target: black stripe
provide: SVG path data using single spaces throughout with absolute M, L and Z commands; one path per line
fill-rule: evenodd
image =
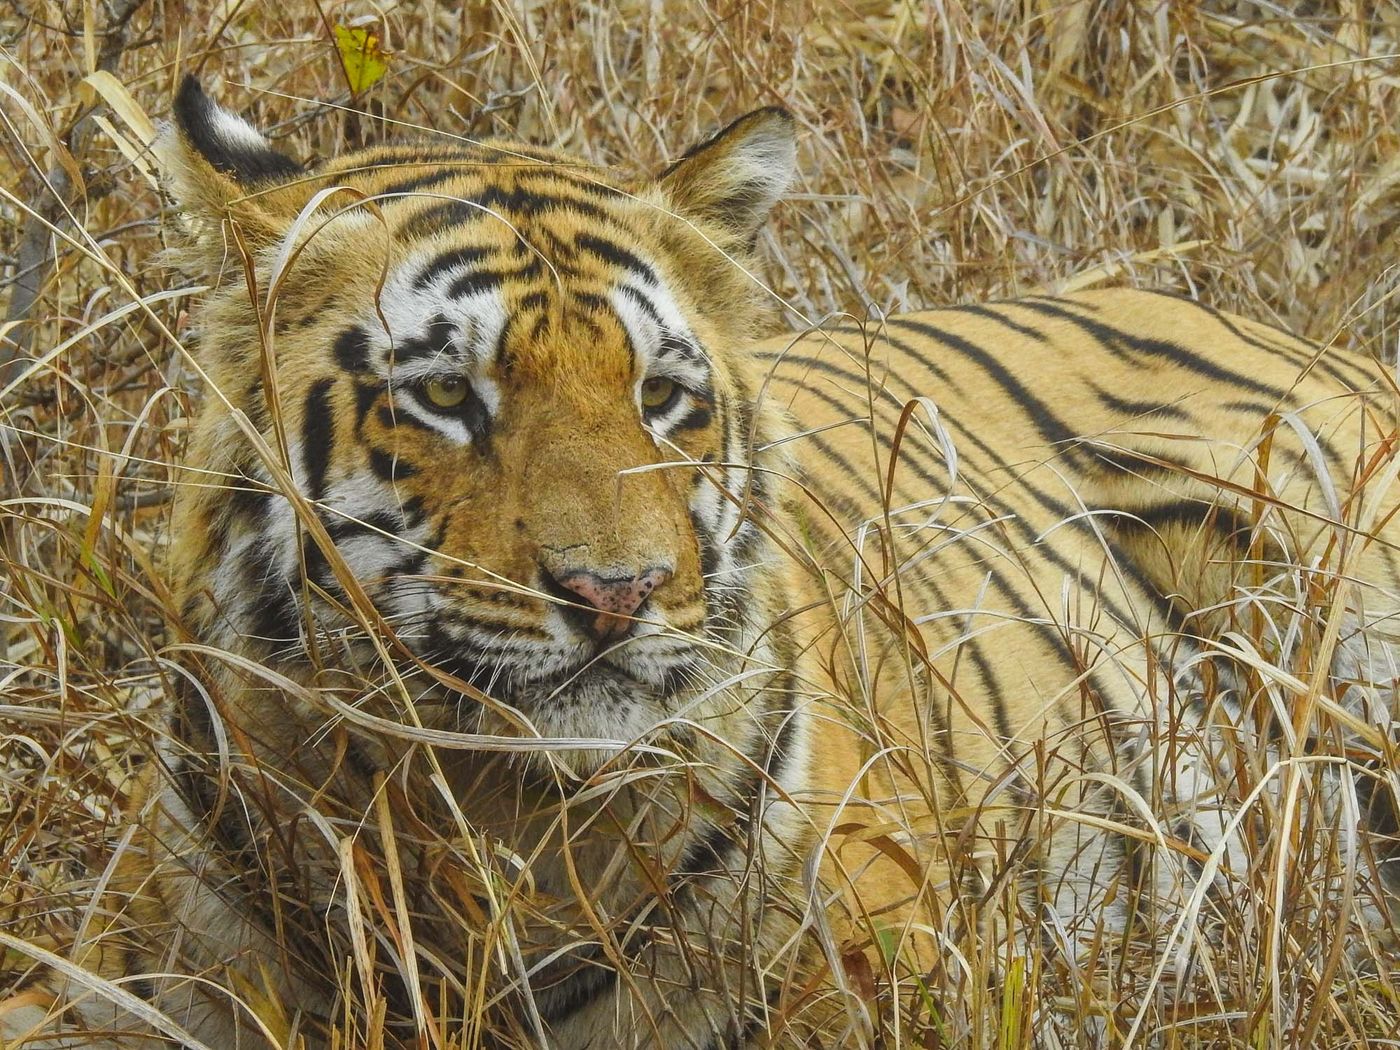
M 620 268 L 628 270 L 654 286 L 660 283 L 654 269 L 633 252 L 614 242 L 586 233 L 580 233 L 574 237 L 574 246 Z
M 945 696 L 945 706 L 940 709 L 931 694 L 927 708 L 934 736 L 942 739 L 944 746 L 938 766 L 946 784 L 954 793 L 954 798 L 966 798 L 961 768 L 957 760 L 957 742 L 951 730 L 954 703 L 962 697 L 957 681 L 961 653 L 966 652 L 974 665 L 974 672 L 979 675 L 982 692 L 992 703 L 996 730 L 1003 744 L 1011 740 L 1012 730 L 1006 705 L 1010 690 L 1005 689 L 982 650 L 983 642 L 979 637 L 965 637 L 960 642 L 946 685 L 933 679 L 930 667 L 930 695 L 934 687 Z M 956 606 L 934 579 L 926 578 L 918 582 L 933 597 L 933 608 L 950 609 Z M 1010 591 L 1005 581 L 997 573 L 992 581 L 1013 606 L 1021 604 L 1019 596 Z M 1014 780 L 1010 786 L 1017 795 L 1023 794 Z M 981 705 L 962 703 L 966 709 L 975 710 Z M 1034 619 L 1027 613 L 1019 613 L 1025 620 Z M 968 623 L 964 622 L 963 633 L 968 634 Z
M 437 186 L 455 176 L 458 172 L 451 169 L 441 169 L 425 174 L 387 184 L 374 193 L 376 197 L 394 198 L 411 195 Z
M 596 199 L 606 197 L 604 191 L 596 187 L 558 181 L 547 184 L 549 189 L 524 186 L 505 187 L 488 185 L 468 199 L 443 201 L 429 206 L 409 217 L 398 230 L 401 235 L 410 238 L 429 235 L 457 226 L 492 218 L 496 215 L 530 217 L 553 212 L 565 211 L 585 216 L 605 224 L 612 224 L 613 217 L 609 212 L 588 200 L 559 194 L 555 191 L 562 185 L 581 191 Z
M 610 224 L 612 217 L 608 212 L 584 200 L 516 189 L 506 190 L 490 185 L 474 200 L 448 200 L 429 206 L 406 219 L 397 231 L 400 238 L 411 239 L 439 234 L 452 228 L 488 220 L 500 221 L 497 216 L 530 218 L 554 211 L 572 211 L 604 224 Z
M 492 252 L 489 248 L 477 246 L 463 246 L 440 254 L 421 270 L 413 282 L 413 288 L 420 290 L 424 289 L 440 276 L 452 270 L 474 264 L 486 258 Z
M 1202 358 L 1193 349 L 1178 343 L 1136 335 L 1125 330 L 1081 316 L 1068 309 L 1061 312 L 1065 320 L 1092 336 L 1111 351 L 1115 345 L 1139 356 L 1157 356 L 1173 361 L 1200 375 L 1247 389 L 1276 400 L 1283 398 L 1283 389 L 1265 383 L 1253 377 L 1244 375 Z
M 542 290 L 535 290 L 524 295 L 517 302 L 515 308 L 517 312 L 527 312 L 547 309 L 550 300 L 548 293 Z
M 961 639 L 958 644 L 958 654 L 966 652 L 982 684 L 982 691 L 992 704 L 995 727 L 1003 746 L 1012 740 L 1014 734 L 1007 705 L 1011 691 L 1005 688 L 983 650 L 983 640 L 971 633 L 976 613 L 968 612 L 961 620 Z M 936 608 L 950 609 L 954 607 L 932 580 L 922 581 L 935 594 Z M 956 685 L 956 669 L 949 677 L 948 698 L 950 705 L 960 692 Z M 1014 604 L 1025 605 L 1011 587 L 1001 587 L 1006 594 L 1016 594 Z M 1018 611 L 1018 615 L 1029 622 L 1036 619 L 1029 611 Z M 998 585 L 1002 584 L 1001 573 L 992 573 L 992 581 Z M 944 733 L 951 751 L 953 741 L 945 726 Z M 974 711 L 977 705 L 973 703 L 970 707 Z M 950 719 L 951 711 L 944 716 Z
M 419 473 L 417 468 L 390 453 L 378 448 L 371 448 L 369 457 L 372 470 L 380 479 L 391 483 L 414 476 Z
M 1230 333 L 1247 344 L 1263 351 L 1283 358 L 1300 370 L 1309 366 L 1344 387 L 1364 389 L 1375 384 L 1377 376 L 1367 369 L 1368 359 L 1354 359 L 1352 355 L 1329 347 L 1324 353 L 1319 345 L 1258 321 L 1249 322 L 1277 334 L 1279 341 L 1273 342 L 1247 334 L 1230 316 L 1203 304 L 1195 304 L 1209 314 Z
M 387 576 L 399 579 L 419 576 L 423 574 L 427 564 L 428 555 L 421 551 L 412 551 L 407 557 L 390 566 L 386 572 Z
M 704 361 L 704 355 L 698 346 L 690 340 L 668 332 L 661 337 L 660 344 L 660 353 L 678 356 L 690 362 Z
M 582 1009 L 613 989 L 617 981 L 617 972 L 606 960 L 599 946 L 590 944 L 573 950 L 548 968 L 550 975 L 538 975 L 533 991 L 540 1006 L 540 1017 L 553 1026 L 560 1025 Z M 547 983 L 555 970 L 567 970 L 566 975 L 553 983 Z
M 446 289 L 446 296 L 451 299 L 462 299 L 494 290 L 507 280 L 520 277 L 528 277 L 531 270 L 538 271 L 538 264 L 533 264 L 514 271 L 506 271 L 498 269 L 484 269 L 472 271 L 456 278 Z
M 220 800 L 215 773 L 210 768 L 217 760 L 218 748 L 216 735 L 204 704 L 183 679 L 179 689 L 180 700 L 175 721 L 175 734 L 186 750 L 171 763 L 169 783 L 188 807 L 199 829 L 213 840 L 223 861 L 240 871 L 257 864 L 255 842 L 251 826 L 245 817 L 243 807 L 229 804 L 233 793 Z
M 547 337 L 550 328 L 550 315 L 546 312 L 540 312 L 532 322 L 529 342 L 537 344 L 541 342 Z M 582 323 L 582 327 L 587 330 L 588 338 L 601 341 L 601 329 L 589 320 Z M 502 361 L 509 368 L 514 362 L 514 355 L 507 354 Z
M 250 383 L 245 393 L 243 403 L 248 416 L 254 427 L 261 432 L 266 432 L 269 428 L 269 416 L 261 379 L 257 378 Z
M 1054 413 L 1045 403 L 1035 396 L 1003 365 L 989 353 L 967 340 L 929 324 L 907 318 L 891 318 L 889 323 L 921 334 L 937 343 L 947 346 L 973 361 L 1001 385 L 1020 408 L 1028 414 L 1045 440 L 1053 444 L 1066 444 L 1078 442 L 1080 436 Z
M 1013 306 L 1031 302 L 1067 305 L 1082 305 L 1085 310 L 1092 313 L 1098 313 L 1100 308 L 1096 304 L 1086 301 L 1073 300 L 1063 296 L 1040 294 L 994 301 L 991 305 L 1004 306 Z
M 1152 845 L 1124 837 L 1124 858 L 1125 872 L 1131 894 L 1127 911 L 1131 915 L 1146 914 L 1145 910 L 1139 906 L 1139 902 L 1148 900 L 1147 896 L 1151 891 L 1150 866 L 1156 850 Z M 1145 763 L 1139 762 L 1132 771 L 1132 782 L 1142 798 L 1152 798 L 1151 784 L 1145 769 Z M 1134 811 L 1124 813 L 1124 822 L 1140 821 L 1140 816 Z M 1126 802 L 1118 793 L 1114 792 L 1115 803 L 1127 809 Z M 1120 739 L 1124 733 L 1118 733 Z
M 302 535 L 301 550 L 303 569 L 308 579 L 324 589 L 332 591 L 340 590 L 327 558 L 320 546 L 309 532 Z
M 438 435 L 437 429 L 419 420 L 413 413 L 406 411 L 396 411 L 388 405 L 380 405 L 376 413 L 379 424 L 387 429 L 392 429 L 396 427 L 404 427 Z
M 868 333 L 862 326 L 842 326 L 830 327 L 830 333 L 852 335 L 864 340 L 868 335 L 872 340 L 872 347 L 884 342 L 920 365 L 951 390 L 960 393 L 962 388 L 947 371 L 926 356 L 922 350 L 884 329 Z M 848 378 L 858 381 L 862 389 L 882 390 L 892 377 L 893 370 L 882 365 L 879 369 L 865 352 L 865 347 L 854 348 L 836 340 L 837 345 L 843 349 L 856 370 L 842 373 Z M 800 344 L 784 353 L 767 352 L 754 355 L 763 360 L 800 360 L 818 366 L 828 363 L 818 357 L 801 357 Z M 852 358 L 863 358 L 863 363 Z
M 522 625 L 517 621 L 487 619 L 476 616 L 469 617 L 458 610 L 448 610 L 438 613 L 439 621 L 429 625 L 430 639 L 437 639 L 437 646 L 429 648 L 435 663 L 444 670 L 451 670 L 470 682 L 485 669 L 504 666 L 502 662 L 515 658 L 538 659 L 539 649 L 528 644 L 501 644 L 494 641 L 490 650 L 483 650 L 480 659 L 460 656 L 463 644 L 470 644 L 469 635 L 474 632 L 483 637 L 497 638 L 504 635 L 517 638 L 523 643 L 542 641 L 552 643 L 554 636 L 545 628 Z M 478 600 L 487 600 L 478 592 L 475 596 Z M 506 608 L 520 608 L 508 603 Z
M 144 976 L 128 977 L 124 981 L 125 985 L 140 999 L 146 1002 L 155 1004 L 156 988 L 154 981 Z
M 1135 399 L 1122 397 L 1091 380 L 1089 384 L 1100 402 L 1105 407 L 1126 416 L 1135 417 L 1153 415 L 1184 422 L 1190 421 L 1192 417 L 1180 404 L 1150 399 Z
M 502 370 L 508 373 L 515 366 L 516 358 L 514 354 L 509 352 L 509 348 L 519 317 L 516 312 L 508 310 L 490 353 L 491 360 L 499 363 Z
M 313 384 L 306 396 L 302 426 L 302 455 L 309 496 L 312 500 L 320 500 L 323 496 L 334 434 L 334 424 L 329 395 L 334 380 L 322 379 Z
M 1254 531 L 1250 522 L 1235 509 L 1216 503 L 1183 499 L 1145 506 L 1123 508 L 1123 513 L 1112 518 L 1115 527 L 1122 529 L 1160 529 L 1176 526 L 1204 531 L 1208 529 L 1224 540 L 1242 549 L 1247 549 Z
M 831 463 L 836 464 L 840 470 L 845 490 L 857 485 L 871 502 L 871 506 L 858 517 L 862 521 L 873 515 L 877 515 L 884 504 L 883 492 L 878 484 L 870 480 L 870 476 L 873 471 L 873 463 L 870 469 L 860 470 L 842 453 L 837 450 L 818 434 L 808 434 L 803 436 L 802 441 L 815 449 Z M 816 396 L 827 396 L 811 391 Z M 828 495 L 838 495 L 833 491 Z
M 431 236 L 451 228 L 491 218 L 485 211 L 464 201 L 452 200 L 433 204 L 415 213 L 403 222 L 395 232 L 400 239 L 409 240 Z
M 585 291 L 573 291 L 571 295 L 573 302 L 579 306 L 595 312 L 607 312 L 611 311 L 611 305 L 605 297 L 596 293 Z
M 406 338 L 396 343 L 392 349 L 392 360 L 397 364 L 424 357 L 432 357 L 443 353 L 451 347 L 453 338 L 457 332 L 457 326 L 442 314 L 438 314 L 429 323 L 425 335 Z
M 884 507 L 884 493 L 882 487 L 869 480 L 875 464 L 868 470 L 859 470 L 843 454 L 838 452 L 817 434 L 805 434 L 800 438 L 804 444 L 809 442 L 831 461 L 841 466 L 843 486 L 849 490 L 849 480 L 860 485 L 874 504 L 863 517 Z M 910 460 L 921 482 L 937 488 L 937 472 L 941 465 L 932 451 L 924 448 L 921 442 L 904 440 L 900 447 L 900 461 L 902 465 Z M 810 384 L 804 384 L 804 393 L 823 402 L 839 412 L 847 414 L 850 424 L 868 431 L 874 423 L 869 416 L 851 414 L 852 406 L 829 393 Z M 803 359 L 801 363 L 858 383 L 861 377 L 826 361 Z M 889 455 L 893 453 L 893 437 L 883 427 L 875 426 L 876 434 L 882 450 Z M 895 407 L 878 400 L 878 407 Z M 922 461 L 926 456 L 930 462 L 927 466 Z
M 953 311 L 970 314 L 988 319 L 1038 343 L 1047 342 L 1047 336 L 1041 330 L 1014 321 L 999 310 L 982 305 L 966 304 L 948 308 Z M 1004 305 L 1020 305 L 1016 300 Z
M 296 642 L 300 637 L 300 625 L 295 598 L 288 581 L 280 576 L 273 576 L 262 581 L 257 587 L 252 603 L 251 630 L 254 638 L 281 646 Z M 261 553 L 261 557 L 244 565 L 245 574 L 258 579 L 266 570 L 265 555 L 254 548 L 254 553 Z
M 697 542 L 702 578 L 707 580 L 713 576 L 718 567 L 719 552 L 709 533 L 708 529 L 699 518 L 698 514 L 692 509 L 689 513 L 693 534 Z M 702 483 L 711 483 L 697 471 Z
M 1164 481 L 1171 478 L 1181 479 L 1183 475 L 1180 465 L 1169 461 L 1160 461 L 1162 457 L 1156 455 L 1150 460 L 1140 453 L 1128 448 L 1112 448 L 1095 445 L 1093 449 L 1094 461 L 1114 472 L 1131 475 L 1145 479 L 1159 479 Z
M 722 397 L 719 406 L 722 422 L 729 422 L 725 436 L 725 455 L 729 463 L 748 463 L 749 440 L 753 425 L 752 418 L 753 407 L 750 399 L 744 396 Z M 736 499 L 743 500 L 743 481 L 733 493 Z
M 630 285 L 622 285 L 617 290 L 635 303 L 647 316 L 650 321 L 658 327 L 664 328 L 664 321 L 652 302 L 642 293 Z
M 548 189 L 523 184 L 507 188 L 499 186 L 487 186 L 476 198 L 477 203 L 498 212 L 513 213 L 528 217 L 561 211 L 573 213 L 600 220 L 606 220 L 611 217 L 607 211 L 588 201 L 554 192 L 563 186 L 578 189 L 577 185 L 551 182 Z
M 767 685 L 766 690 L 779 696 L 768 713 L 770 719 L 779 719 L 778 729 L 761 765 L 770 780 L 779 781 L 786 769 L 790 755 L 792 738 L 797 730 L 799 720 L 807 717 L 803 712 L 789 709 L 786 705 L 797 701 L 801 691 L 793 670 L 797 665 L 800 652 L 789 621 L 783 620 L 771 628 L 770 632 L 777 665 L 784 669 Z M 766 792 L 769 788 L 765 782 L 762 789 Z
M 333 345 L 333 352 L 337 363 L 342 370 L 354 373 L 368 372 L 370 359 L 369 337 L 366 331 L 358 326 L 353 326 L 343 331 L 337 336 Z
M 1276 403 L 1264 402 L 1240 398 L 1222 402 L 1219 407 L 1254 417 L 1255 417 L 1261 425 L 1269 414 L 1277 411 L 1279 407 Z
M 355 433 L 358 438 L 361 434 L 365 419 L 368 413 L 385 389 L 384 385 L 360 383 L 356 383 L 356 414 Z
M 331 538 L 338 543 L 353 536 L 371 536 L 389 541 L 400 529 L 413 526 L 403 520 L 404 516 L 397 510 L 381 510 L 357 515 L 353 517 L 338 517 L 326 522 L 326 529 Z
M 739 826 L 746 825 L 747 821 L 736 821 L 736 828 L 716 826 L 709 829 L 687 848 L 672 878 L 674 880 L 680 877 L 722 873 L 727 870 L 724 863 L 724 857 L 735 846 L 734 837 Z
M 1061 306 L 1039 300 L 1013 301 L 1009 305 L 1018 306 L 1041 315 L 1071 322 L 1084 320 L 1082 317 Z M 1129 351 L 1115 342 L 1099 339 L 1100 347 L 1118 360 L 1132 363 L 1133 359 Z
M 698 429 L 706 427 L 711 423 L 712 417 L 711 409 L 703 404 L 697 404 L 674 424 L 674 429 Z
M 483 269 L 469 272 L 454 279 L 446 290 L 446 296 L 454 300 L 463 299 L 495 290 L 513 274 L 497 269 Z
M 248 478 L 243 470 L 239 470 L 246 482 L 242 484 L 229 484 L 224 487 L 225 505 L 230 516 L 243 519 L 265 517 L 271 495 L 267 488 L 258 484 L 253 478 Z
M 573 191 L 600 201 L 617 202 L 622 201 L 626 195 L 617 188 L 598 181 L 573 176 L 565 173 L 556 166 L 525 183 L 526 188 L 540 184 L 552 191 L 563 185 Z M 538 188 L 530 192 L 542 192 Z

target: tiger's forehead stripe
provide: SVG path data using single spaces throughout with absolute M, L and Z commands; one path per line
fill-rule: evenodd
M 466 245 L 450 248 L 435 256 L 413 279 L 413 289 L 421 290 L 429 286 L 440 276 L 452 271 L 471 267 L 487 258 L 492 250 L 488 246 Z
M 375 318 L 365 318 L 341 332 L 334 341 L 335 360 L 350 372 L 395 372 L 408 379 L 455 367 L 474 374 L 486 362 L 503 360 L 512 337 L 522 331 L 539 341 L 561 322 L 595 341 L 607 338 L 600 323 L 611 316 L 623 333 L 634 368 L 660 367 L 667 375 L 692 386 L 708 402 L 710 381 L 706 355 L 669 287 L 654 265 L 634 249 L 641 236 L 634 216 L 604 213 L 629 202 L 629 196 L 592 178 L 575 177 L 572 170 L 534 164 L 515 167 L 493 161 L 453 162 L 445 151 L 440 166 L 405 177 L 402 170 L 378 170 L 365 190 L 380 197 L 404 256 L 382 289 Z M 392 151 L 367 158 L 369 165 L 393 161 Z
M 618 176 L 609 170 L 548 149 L 515 143 L 505 144 L 484 144 L 389 146 L 364 149 L 320 167 L 314 175 L 327 179 L 351 179 L 368 192 L 399 193 L 438 188 L 454 180 L 532 176 L 598 193 L 617 192 Z
M 396 211 L 411 206 L 417 209 L 395 228 L 396 235 L 410 240 L 487 218 L 513 223 L 554 216 L 586 220 L 600 228 L 620 232 L 629 228 L 624 211 L 629 199 L 613 189 L 570 180 L 511 178 L 505 184 L 494 170 L 488 177 L 445 180 L 431 184 L 433 188 L 379 193 L 371 195 L 384 207 L 397 205 Z

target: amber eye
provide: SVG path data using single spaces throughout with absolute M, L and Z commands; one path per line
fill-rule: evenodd
M 458 376 L 445 376 L 428 379 L 424 384 L 424 392 L 429 402 L 436 407 L 443 409 L 452 409 L 461 406 L 468 396 L 468 386 L 466 380 Z
M 674 380 L 663 377 L 652 377 L 642 382 L 640 399 L 643 411 L 650 414 L 658 413 L 671 405 L 679 394 L 680 387 Z

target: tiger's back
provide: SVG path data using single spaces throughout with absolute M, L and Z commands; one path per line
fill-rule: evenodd
M 1354 755 L 1384 756 L 1380 732 L 1393 718 L 1399 530 L 1393 519 L 1395 388 L 1381 363 L 1168 295 L 1120 289 L 966 306 L 831 326 L 765 344 L 757 353 L 771 377 L 764 394 L 792 413 L 804 487 L 796 509 L 814 566 L 838 613 L 809 666 L 839 667 L 826 724 L 854 726 L 814 767 L 833 877 L 854 915 L 890 904 L 938 924 L 961 894 L 964 906 L 1003 882 L 1087 940 L 1109 912 L 1119 927 L 1166 928 L 1213 852 L 1240 878 L 1245 860 L 1235 820 L 1259 770 L 1242 770 L 1230 753 L 1243 744 L 1254 758 L 1302 753 L 1322 725 L 1348 724 Z M 897 836 L 924 874 L 918 879 L 886 849 L 831 829 L 874 821 Z M 1281 683 L 1251 676 L 1250 662 L 1290 668 L 1285 712 L 1268 710 L 1266 696 Z M 936 954 L 927 938 L 909 934 L 915 958 Z M 855 939 L 873 940 L 869 919 Z M 1137 830 L 1104 835 L 1104 825 Z

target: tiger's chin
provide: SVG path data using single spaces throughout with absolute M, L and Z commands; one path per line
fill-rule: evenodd
M 452 698 L 454 728 L 458 731 L 521 741 L 521 745 L 509 745 L 511 761 L 542 772 L 550 769 L 587 777 L 610 767 L 625 768 L 639 764 L 662 765 L 683 761 L 677 751 L 694 733 L 682 719 L 683 699 L 674 674 L 650 682 L 604 662 L 596 662 L 569 674 L 523 681 L 502 678 L 483 690 L 487 700 L 457 692 Z

